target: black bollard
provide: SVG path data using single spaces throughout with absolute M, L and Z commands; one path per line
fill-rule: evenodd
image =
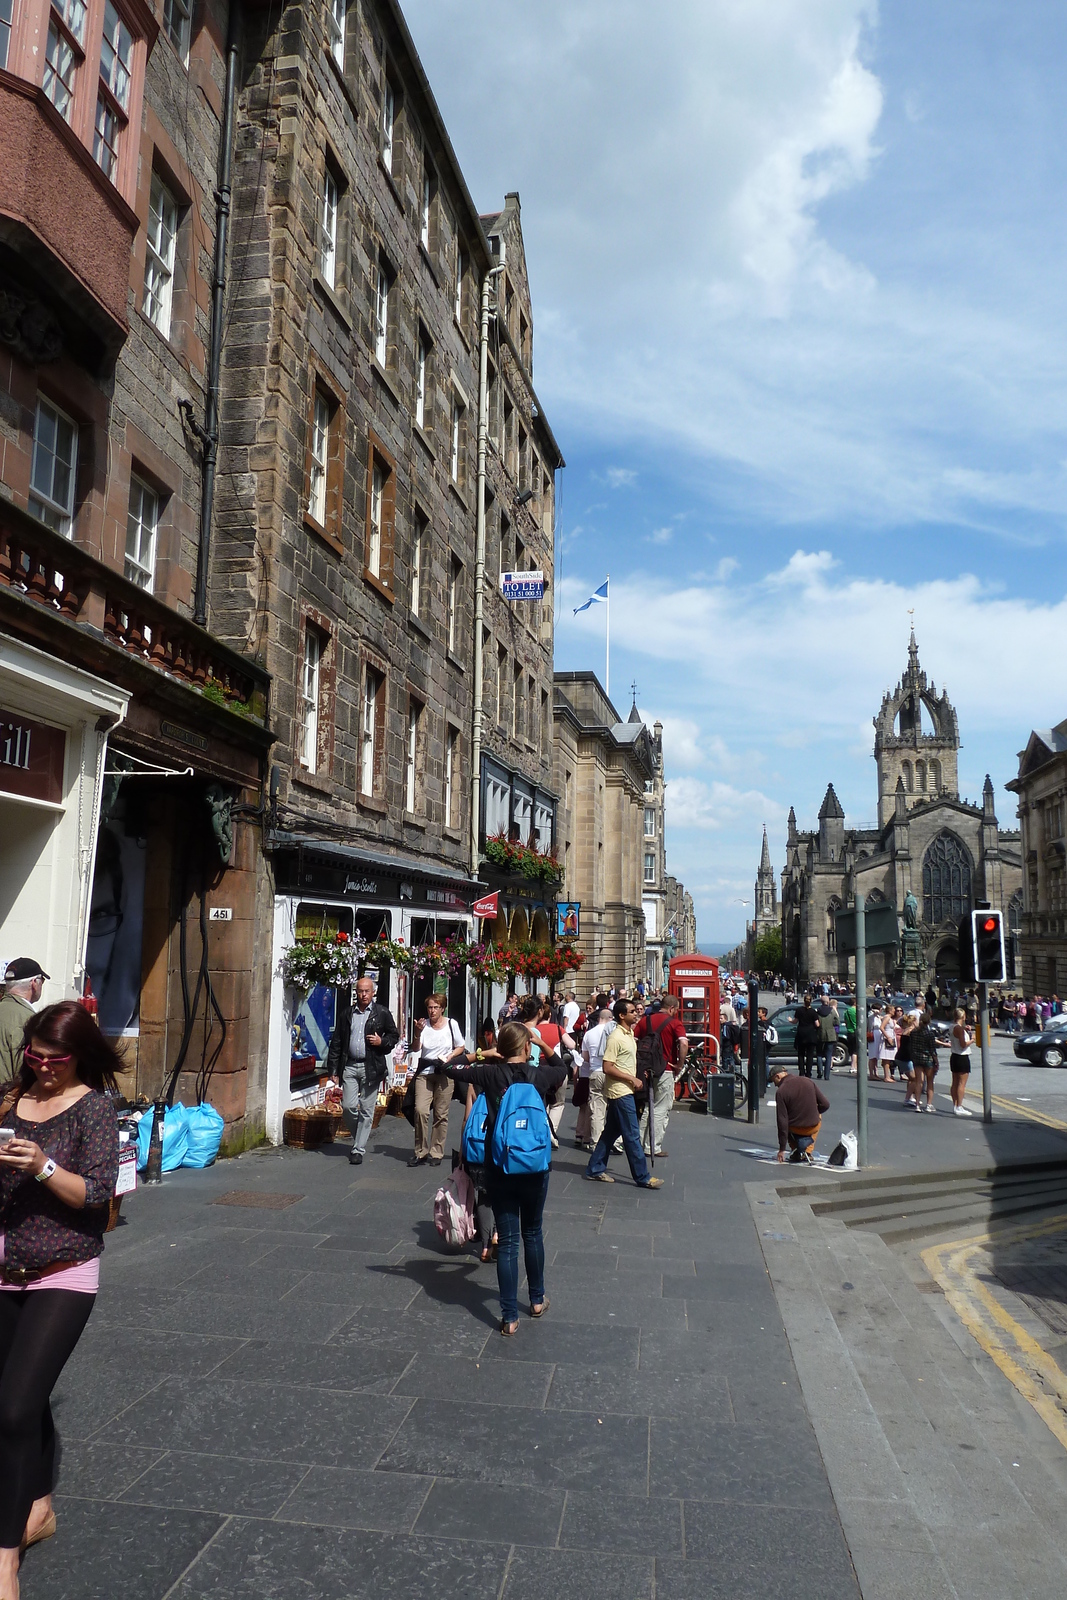
M 765 1089 L 763 1041 L 758 1019 L 758 1003 L 759 991 L 758 982 L 750 981 L 748 985 L 748 1079 L 749 1083 L 748 1104 L 748 1122 L 758 1124 L 760 1117 L 760 1102 Z

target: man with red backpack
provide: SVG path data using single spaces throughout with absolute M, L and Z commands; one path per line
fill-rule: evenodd
M 661 1148 L 675 1096 L 675 1069 L 683 1065 L 688 1052 L 688 1041 L 680 1014 L 680 1003 L 677 996 L 668 994 L 662 998 L 659 1008 L 639 1020 L 634 1030 L 637 1046 L 639 1068 L 647 1066 L 650 1073 L 655 1140 L 654 1156 L 658 1159 L 667 1153 Z M 640 1118 L 640 1137 L 643 1150 L 650 1151 L 647 1105 Z

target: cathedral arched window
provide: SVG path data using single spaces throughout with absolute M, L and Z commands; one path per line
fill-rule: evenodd
M 828 954 L 836 954 L 836 916 L 841 907 L 841 902 L 837 897 L 833 897 L 828 904 L 826 914 L 826 949 Z
M 936 794 L 940 793 L 942 785 L 942 772 L 940 760 L 932 759 L 929 764 L 929 788 Z
M 922 871 L 923 891 L 923 919 L 929 926 L 948 921 L 957 922 L 971 911 L 972 879 L 971 860 L 966 848 L 954 834 L 942 832 L 933 841 L 924 855 Z
M 917 791 L 925 793 L 927 781 L 926 763 L 922 760 L 917 760 L 915 767 L 915 786 Z
M 910 760 L 904 760 L 902 764 L 902 774 L 905 790 L 911 794 L 913 787 L 913 781 L 912 766 Z

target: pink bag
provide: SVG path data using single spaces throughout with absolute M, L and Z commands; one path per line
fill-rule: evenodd
M 473 1185 L 467 1173 L 461 1168 L 457 1168 L 447 1183 L 438 1190 L 434 1198 L 434 1221 L 436 1230 L 446 1244 L 454 1248 L 459 1248 L 473 1239 L 476 1232 L 474 1211 L 475 1193 Z

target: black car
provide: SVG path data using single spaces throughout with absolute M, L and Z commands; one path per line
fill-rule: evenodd
M 1067 1023 L 1058 1023 L 1042 1032 L 1025 1032 L 1014 1040 L 1014 1056 L 1036 1065 L 1057 1068 L 1067 1064 Z
M 797 1006 L 792 1004 L 777 1009 L 769 1015 L 768 1022 L 778 1033 L 778 1042 L 767 1050 L 768 1059 L 778 1058 L 796 1059 L 796 1016 Z M 839 1068 L 848 1064 L 849 1058 L 844 1038 L 839 1037 L 834 1049 L 832 1064 L 834 1068 Z M 843 1030 L 840 1020 L 838 1026 L 839 1035 Z

